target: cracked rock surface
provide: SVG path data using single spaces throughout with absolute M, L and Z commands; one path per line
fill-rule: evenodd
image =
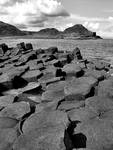
M 94 59 L 90 60 L 84 60 L 79 48 L 75 48 L 72 52 L 65 51 L 61 51 L 56 47 L 52 47 L 44 49 L 33 50 L 33 47 L 31 43 L 20 43 L 14 48 L 7 48 L 7 51 L 3 51 L 3 54 L 0 58 L 0 150 L 113 150 L 113 79 L 112 75 L 113 69 L 111 65 L 101 60 Z

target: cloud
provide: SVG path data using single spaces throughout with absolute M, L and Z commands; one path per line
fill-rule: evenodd
M 109 16 L 108 19 L 110 22 L 113 22 L 113 17 Z
M 0 0 L 0 5 L 2 5 L 6 4 L 9 0 Z
M 61 4 L 62 3 L 55 1 L 57 0 L 39 0 L 37 1 L 38 7 L 41 13 L 45 14 L 47 16 L 69 16 L 69 14 L 64 8 Z
M 96 22 L 97 23 L 93 22 L 87 22 L 89 21 L 85 22 L 84 23 L 83 25 L 87 28 L 93 30 L 98 30 L 100 25 L 100 23 Z
M 72 14 L 71 13 L 70 18 L 73 20 L 86 21 L 99 22 L 104 22 L 109 20 L 107 18 L 103 18 L 93 17 L 86 17 L 78 15 Z
M 50 27 L 56 28 L 60 30 L 64 30 L 64 29 L 74 25 L 75 24 L 82 24 L 90 30 L 93 31 L 98 32 L 96 33 L 100 35 L 104 35 L 106 34 L 107 36 L 112 34 L 113 24 L 113 17 L 112 15 L 105 18 L 103 17 L 92 17 L 82 16 L 78 14 L 72 14 L 67 11 L 64 7 L 61 2 L 58 2 L 62 0 L 0 0 L 0 20 L 5 22 L 8 23 L 15 25 L 19 28 L 23 30 L 35 30 L 37 31 L 43 28 L 52 28 Z
M 65 17 L 69 16 L 69 14 L 64 8 L 61 3 L 56 0 L 0 0 L 0 17 L 2 21 L 13 24 L 13 25 L 20 24 L 20 29 L 21 27 L 21 25 L 26 24 L 27 27 L 28 25 L 28 29 L 32 24 L 33 28 L 35 26 L 39 27 L 43 27 L 45 22 L 51 18 L 51 17 L 54 18 L 61 17 Z

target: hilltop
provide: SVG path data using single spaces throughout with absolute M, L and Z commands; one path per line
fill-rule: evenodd
M 44 38 L 48 39 L 47 38 L 55 39 L 59 38 L 57 39 L 97 39 L 102 37 L 96 35 L 96 32 L 89 31 L 89 30 L 82 25 L 80 24 L 75 25 L 66 29 L 63 31 L 62 32 L 58 30 L 55 28 L 46 28 L 36 32 L 37 31 L 31 32 L 33 31 L 22 31 L 18 29 L 18 28 L 14 26 L 0 21 L 0 36 L 33 36 L 35 38 Z
M 20 30 L 14 26 L 3 22 L 1 20 L 0 22 L 0 36 L 17 36 L 26 35 L 23 33 L 24 32 Z

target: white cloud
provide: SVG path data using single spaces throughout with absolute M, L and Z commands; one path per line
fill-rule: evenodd
M 105 35 L 105 34 L 108 36 L 112 34 L 113 24 L 113 17 L 112 15 L 105 18 L 91 17 L 82 16 L 75 14 L 70 14 L 66 11 L 61 2 L 58 2 L 62 0 L 0 0 L 0 21 L 5 21 L 3 22 L 9 23 L 15 25 L 21 29 L 33 30 L 37 30 L 41 29 L 45 27 L 54 27 L 60 30 L 64 30 L 64 29 L 74 25 L 75 24 L 82 24 L 86 27 L 92 31 L 96 31 L 98 33 L 96 34 Z
M 113 17 L 109 16 L 108 19 L 110 22 L 113 22 Z
M 86 17 L 78 15 L 72 14 L 71 13 L 70 18 L 73 20 L 86 21 L 99 22 L 103 22 L 108 21 L 108 18 L 95 18 L 97 17 L 93 18 L 94 17 L 90 18 L 92 17 Z
M 39 0 L 37 1 L 38 7 L 40 11 L 41 12 L 46 15 L 49 16 L 47 15 L 52 16 L 68 16 L 69 14 L 64 8 L 61 4 L 62 3 L 55 1 L 57 0 Z
M 0 5 L 4 5 L 6 3 L 10 1 L 8 0 L 0 0 Z
M 0 4 L 4 4 L 0 6 L 1 10 L 5 10 L 0 15 L 0 20 L 16 25 L 15 24 L 21 25 L 22 24 L 26 24 L 28 26 L 32 24 L 34 27 L 33 23 L 35 23 L 35 27 L 37 22 L 37 27 L 41 25 L 43 23 L 48 20 L 48 17 L 56 17 L 63 16 L 61 17 L 68 16 L 69 16 L 68 12 L 65 10 L 61 3 L 56 0 L 14 0 L 0 0 Z M 5 12 L 6 14 L 7 15 L 2 14 Z M 7 7 L 4 5 L 7 4 Z M 13 5 L 10 5 L 11 4 Z
M 96 23 L 94 22 L 90 22 L 86 21 L 86 23 L 85 21 L 83 25 L 89 29 L 94 30 L 95 30 L 95 31 L 99 29 L 100 25 L 100 23 L 96 22 Z

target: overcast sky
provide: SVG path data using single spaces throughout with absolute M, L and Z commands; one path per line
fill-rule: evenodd
M 62 30 L 75 24 L 82 24 L 89 29 L 93 31 L 95 31 L 100 35 L 104 37 L 113 37 L 113 0 L 0 0 L 0 20 L 17 26 L 19 29 L 24 30 L 28 30 L 37 31 L 41 29 L 49 27 L 49 28 L 54 27 L 60 30 Z

